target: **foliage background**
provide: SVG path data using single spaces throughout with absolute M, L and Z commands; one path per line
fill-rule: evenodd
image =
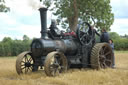
M 114 32 L 109 32 L 110 38 L 111 39 L 113 40 L 115 50 L 124 50 L 122 51 L 128 50 L 128 35 L 126 33 L 124 36 L 120 36 L 118 33 Z M 101 42 L 99 40 L 99 37 L 97 35 L 96 38 L 97 42 Z
M 14 40 L 13 40 L 9 37 L 5 37 L 0 43 L 0 56 L 15 56 L 22 52 L 30 49 L 30 44 L 32 40 L 30 38 L 29 40 L 29 36 L 28 38 L 25 34 L 23 37 L 23 40 L 16 40 L 18 39 Z

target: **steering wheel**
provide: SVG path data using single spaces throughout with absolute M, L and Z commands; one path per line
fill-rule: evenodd
M 92 33 L 93 35 L 90 24 L 86 22 L 82 22 L 84 23 L 79 24 L 77 29 L 76 32 L 77 36 L 79 40 L 82 45 L 88 45 L 92 40 Z

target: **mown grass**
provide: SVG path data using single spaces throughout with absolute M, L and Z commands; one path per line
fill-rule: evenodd
M 116 62 L 116 69 L 103 69 L 99 70 L 87 69 L 71 69 L 67 72 L 56 77 L 47 77 L 43 71 L 40 71 L 25 75 L 19 75 L 16 73 L 15 66 L 16 57 L 11 58 L 9 57 L 0 58 L 0 85 L 127 85 L 128 83 L 128 52 L 122 52 L 117 51 L 115 52 Z
M 128 53 L 128 51 L 115 51 L 115 53 Z

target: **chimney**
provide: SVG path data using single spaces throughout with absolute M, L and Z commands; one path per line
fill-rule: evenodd
M 47 8 L 41 8 L 39 9 L 40 13 L 41 23 L 41 38 L 44 39 L 48 39 L 47 28 Z

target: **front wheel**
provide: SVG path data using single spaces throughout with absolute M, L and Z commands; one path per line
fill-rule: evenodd
M 67 60 L 63 53 L 59 52 L 55 52 L 57 51 L 53 52 L 52 52 L 48 54 L 45 60 L 44 66 L 45 72 L 47 76 L 56 76 L 63 72 L 64 72 L 68 69 L 67 68 L 68 63 L 67 65 Z
M 105 43 L 97 43 L 93 48 L 91 54 L 91 62 L 90 60 L 91 66 L 92 68 L 96 69 L 105 68 L 103 69 L 110 67 L 112 67 L 113 60 L 113 56 L 111 46 L 110 48 L 109 44 Z
M 33 68 L 33 60 L 31 56 L 31 52 L 27 51 L 24 52 L 18 55 L 16 62 L 16 70 L 18 74 L 24 74 L 32 72 Z

